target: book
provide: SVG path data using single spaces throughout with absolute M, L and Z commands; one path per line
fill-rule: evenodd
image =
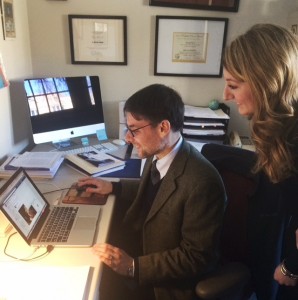
M 67 204 L 79 204 L 98 205 L 102 205 L 106 204 L 107 199 L 109 195 L 103 195 L 96 193 L 90 193 L 85 191 L 84 189 L 80 190 L 77 187 L 77 183 L 73 183 L 67 193 L 62 199 L 62 203 Z
M 93 177 L 101 175 L 106 174 L 113 171 L 123 169 L 125 165 L 125 161 L 120 160 L 105 153 L 95 151 L 91 151 L 85 152 L 78 154 L 69 154 L 65 156 L 66 162 L 71 166 L 78 169 L 80 171 L 89 176 L 93 176 Z
M 66 160 L 67 165 L 76 171 L 82 174 L 83 175 L 93 177 L 97 177 L 111 172 L 120 170 L 124 169 L 124 166 L 114 167 L 116 168 L 106 170 L 106 171 L 99 172 L 97 175 L 97 173 L 91 174 L 87 172 L 87 171 L 82 168 L 81 168 L 76 164 L 68 160 Z
M 58 161 L 59 162 L 60 162 L 62 157 L 61 153 L 57 152 L 25 152 L 25 153 L 13 156 L 10 161 L 9 161 L 4 165 L 5 170 L 16 170 L 20 167 L 22 167 L 26 170 L 52 171 L 56 166 Z
M 33 179 L 49 179 L 53 178 L 56 174 L 58 170 L 64 159 L 60 154 L 60 157 L 52 167 L 48 170 L 46 170 L 42 168 L 25 168 L 29 176 Z M 11 177 L 17 169 L 17 167 L 15 168 L 6 167 L 19 155 L 14 155 L 16 156 L 9 157 L 6 159 L 0 167 L 0 178 L 2 178 L 7 179 Z

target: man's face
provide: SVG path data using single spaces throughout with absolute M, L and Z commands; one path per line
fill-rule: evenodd
M 163 135 L 158 124 L 155 128 L 151 125 L 150 121 L 146 120 L 137 120 L 133 117 L 131 113 L 126 113 L 127 126 L 128 130 L 125 137 L 126 142 L 133 144 L 140 158 L 146 158 L 161 152 L 164 146 Z

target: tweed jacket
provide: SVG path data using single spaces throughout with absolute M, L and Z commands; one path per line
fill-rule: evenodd
M 152 158 L 147 159 L 140 182 L 122 180 L 122 201 L 127 201 L 129 205 L 124 218 L 124 226 L 128 227 L 131 235 L 141 236 L 142 254 L 136 258 L 137 260 L 139 284 L 153 286 L 156 300 L 194 299 L 194 292 L 195 280 L 207 272 L 216 264 L 218 256 L 217 252 L 223 217 L 226 197 L 222 181 L 217 171 L 195 148 L 184 140 L 182 145 L 172 163 L 161 184 L 152 206 L 145 220 L 141 218 L 140 210 L 142 206 L 143 194 L 150 175 L 150 169 L 152 162 Z

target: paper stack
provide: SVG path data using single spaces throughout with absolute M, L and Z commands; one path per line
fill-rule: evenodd
M 0 167 L 0 178 L 9 178 L 19 167 L 23 167 L 27 172 L 32 179 L 45 178 L 53 178 L 60 166 L 64 159 L 60 152 L 25 152 L 25 153 L 12 156 L 7 158 L 4 162 Z
M 221 104 L 221 108 L 216 110 L 212 110 L 207 107 L 199 107 L 187 105 L 185 107 L 184 121 L 183 130 L 183 135 L 186 139 L 194 142 L 198 142 L 202 143 L 211 142 L 224 143 L 226 136 L 228 124 L 230 118 L 228 114 L 230 109 L 225 105 Z

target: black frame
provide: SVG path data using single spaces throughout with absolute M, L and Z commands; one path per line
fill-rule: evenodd
M 71 62 L 73 64 L 92 64 L 113 65 L 127 65 L 127 16 L 113 16 L 91 15 L 68 15 L 69 29 L 70 40 Z M 97 20 L 109 20 L 107 21 L 115 20 L 115 22 L 122 21 L 122 29 L 121 38 L 123 39 L 122 50 L 121 48 L 123 60 L 114 59 L 109 61 L 105 60 L 85 60 L 76 58 L 75 46 L 75 39 L 77 38 L 75 35 L 73 22 L 81 19 L 90 20 L 90 22 Z
M 194 17 L 181 16 L 162 16 L 156 15 L 155 47 L 154 68 L 154 76 L 171 76 L 194 77 L 222 77 L 222 73 L 223 69 L 222 64 L 222 56 L 226 41 L 228 22 L 227 18 Z M 214 36 L 209 37 L 210 32 L 208 30 L 208 42 L 211 41 L 209 46 L 204 37 L 203 44 L 206 43 L 206 49 L 207 51 L 205 55 L 206 60 L 198 61 L 193 60 L 186 61 L 182 59 L 177 61 L 175 60 L 174 47 L 174 34 L 176 34 L 175 29 L 170 25 L 181 23 L 181 21 L 185 21 L 186 25 L 192 27 L 191 22 L 198 22 L 198 25 L 205 27 L 206 22 L 215 22 L 213 26 L 222 26 L 222 37 L 221 35 L 222 44 L 218 38 L 215 38 L 218 33 L 219 29 L 213 31 Z M 164 23 L 163 28 L 159 22 L 170 22 L 167 29 L 166 23 Z M 161 40 L 159 40 L 159 36 L 160 30 L 163 34 Z M 164 31 L 168 31 L 167 33 L 168 41 L 165 37 Z M 172 39 L 168 32 L 173 34 Z M 213 27 L 211 23 L 208 29 Z M 182 34 L 186 32 L 182 28 Z M 217 56 L 211 58 L 212 54 Z M 193 33 L 196 35 L 201 33 Z M 215 66 L 211 64 L 215 62 Z M 190 69 L 189 73 L 186 72 Z
M 206 10 L 214 10 L 221 11 L 238 12 L 239 4 L 239 0 L 234 0 L 234 1 L 231 6 L 229 3 L 233 0 L 226 0 L 227 4 L 220 4 L 220 3 L 208 5 L 209 4 L 204 4 L 209 1 L 204 0 L 200 1 L 200 0 L 169 0 L 150 0 L 149 6 L 154 6 L 172 7 L 181 8 L 195 9 Z

